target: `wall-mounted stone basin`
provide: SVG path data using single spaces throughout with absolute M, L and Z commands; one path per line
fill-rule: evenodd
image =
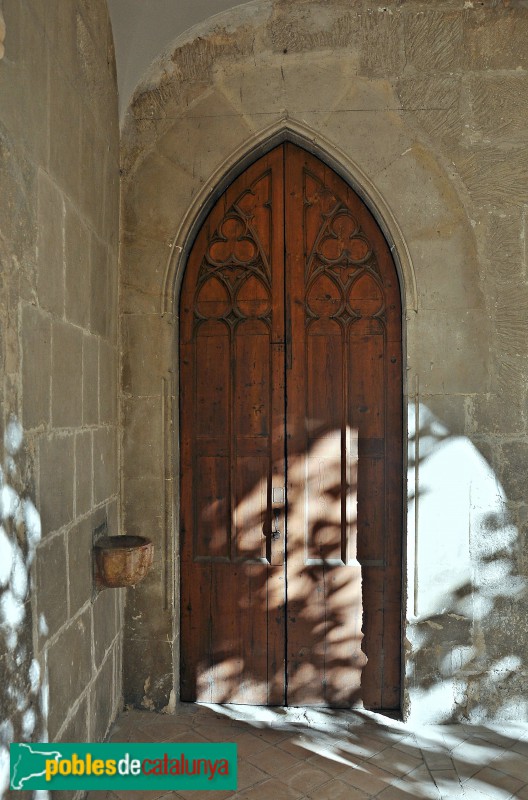
M 122 535 L 118 536 L 106 536 L 97 540 L 94 545 L 95 571 L 95 581 L 97 589 L 133 586 L 140 582 L 148 572 L 153 562 L 153 544 L 148 538 L 132 535 Z

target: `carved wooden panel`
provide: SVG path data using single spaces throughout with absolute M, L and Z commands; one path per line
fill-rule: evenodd
M 370 708 L 395 708 L 399 705 L 401 536 L 401 329 L 397 277 L 386 242 L 365 205 L 335 173 L 302 149 L 286 144 L 262 158 L 237 179 L 211 211 L 192 249 L 182 291 L 181 307 L 182 509 L 182 698 L 214 701 L 349 705 L 362 698 Z

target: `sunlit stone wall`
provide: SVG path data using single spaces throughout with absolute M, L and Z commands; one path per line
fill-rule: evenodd
M 116 399 L 117 353 L 117 268 L 119 184 L 117 106 L 112 37 L 104 0 L 50 3 L 45 0 L 2 0 L 6 51 L 0 63 L 0 426 L 3 440 L 1 460 L 0 599 L 0 735 L 3 746 L 11 739 L 96 740 L 104 736 L 121 696 L 120 670 L 122 597 L 113 591 L 92 597 L 91 547 L 93 531 L 106 523 L 110 533 L 118 530 L 117 404 Z
M 404 521 L 406 617 L 404 713 L 420 720 L 526 718 L 527 571 L 526 526 L 528 311 L 525 235 L 528 188 L 527 126 L 528 10 L 525 2 L 447 0 L 398 2 L 267 0 L 251 3 L 188 32 L 151 71 L 131 102 L 123 134 L 124 210 L 122 291 L 124 456 L 124 510 L 127 529 L 150 532 L 159 552 L 154 572 L 132 595 L 127 625 L 126 694 L 131 701 L 146 707 L 165 706 L 178 686 L 178 601 L 177 294 L 193 223 L 220 180 L 250 150 L 281 130 L 293 131 L 364 191 L 394 247 L 400 262 L 405 320 L 405 424 L 408 435 L 407 515 Z

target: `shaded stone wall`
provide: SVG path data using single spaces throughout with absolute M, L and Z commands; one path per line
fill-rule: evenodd
M 127 623 L 126 694 L 131 702 L 148 707 L 164 707 L 178 693 L 178 292 L 189 246 L 213 194 L 272 138 L 293 138 L 326 159 L 363 194 L 395 248 L 400 267 L 405 318 L 405 424 L 408 444 L 407 511 L 404 522 L 406 615 L 404 711 L 417 719 L 522 719 L 528 714 L 523 690 L 528 639 L 526 587 L 526 468 L 528 453 L 525 374 L 528 367 L 528 285 L 525 244 L 528 180 L 526 107 L 528 10 L 525 2 L 398 2 L 383 3 L 277 1 L 250 3 L 190 32 L 155 66 L 134 95 L 123 134 L 124 206 L 122 295 L 124 454 L 124 512 L 127 527 L 154 535 L 158 556 L 153 574 L 131 594 Z
M 110 533 L 118 531 L 117 342 L 117 261 L 119 209 L 117 98 L 112 39 L 105 0 L 50 3 L 45 0 L 4 0 L 5 54 L 0 63 L 0 213 L 1 429 L 5 439 L 3 448 L 0 607 L 0 699 L 3 745 L 11 739 L 98 740 L 104 735 L 120 701 L 120 637 L 123 597 L 112 591 L 92 596 L 91 544 L 94 530 L 106 524 Z

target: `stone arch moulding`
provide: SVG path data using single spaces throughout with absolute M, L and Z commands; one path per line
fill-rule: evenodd
M 361 198 L 373 214 L 389 244 L 399 274 L 403 313 L 418 310 L 418 297 L 415 273 L 408 248 L 398 223 L 388 204 L 367 175 L 341 150 L 310 127 L 289 118 L 284 118 L 259 132 L 224 160 L 198 194 L 183 219 L 172 241 L 164 279 L 161 301 L 161 315 L 173 314 L 178 306 L 180 286 L 188 254 L 199 228 L 216 200 L 233 180 L 239 174 L 257 158 L 284 141 L 290 141 L 311 152 L 343 178 Z

